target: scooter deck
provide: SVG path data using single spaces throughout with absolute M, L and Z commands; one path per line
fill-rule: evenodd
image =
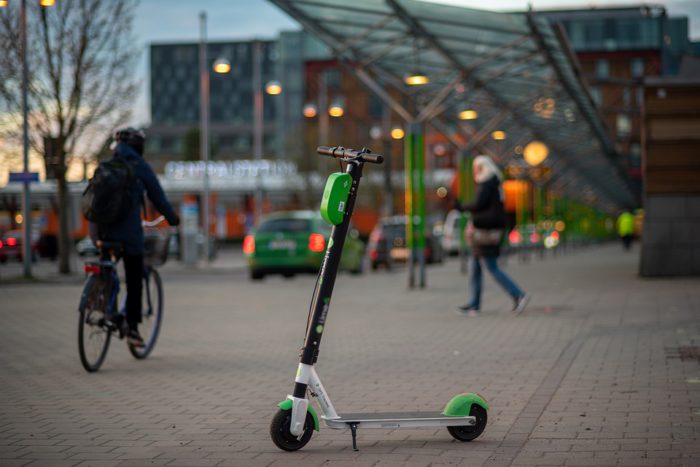
M 327 426 L 331 428 L 342 429 L 352 425 L 365 428 L 378 428 L 389 429 L 419 427 L 472 426 L 476 424 L 476 419 L 472 416 L 447 416 L 437 411 L 433 412 L 391 412 L 369 413 L 355 413 L 339 415 L 339 418 L 333 419 L 329 419 L 323 418 Z

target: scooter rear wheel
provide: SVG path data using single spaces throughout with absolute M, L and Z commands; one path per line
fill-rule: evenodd
M 295 451 L 304 447 L 308 442 L 313 434 L 314 426 L 314 421 L 312 415 L 307 410 L 304 426 L 304 430 L 300 439 L 290 433 L 291 417 L 292 411 L 280 409 L 274 416 L 270 425 L 270 433 L 272 440 L 276 446 L 285 451 Z
M 457 426 L 447 427 L 448 432 L 456 439 L 460 441 L 471 441 L 482 435 L 487 423 L 487 410 L 477 404 L 473 404 L 470 410 L 470 416 L 476 417 L 476 425 L 470 426 Z

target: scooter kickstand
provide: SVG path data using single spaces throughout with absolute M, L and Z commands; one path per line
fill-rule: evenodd
M 357 429 L 358 424 L 356 423 L 349 423 L 351 431 L 352 439 L 353 450 L 356 451 L 360 451 L 357 447 L 356 439 Z

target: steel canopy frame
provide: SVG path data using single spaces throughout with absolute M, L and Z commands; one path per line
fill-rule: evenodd
M 488 104 L 479 114 L 487 118 L 505 109 L 508 113 L 504 128 L 510 134 L 526 133 L 547 143 L 552 150 L 551 158 L 562 170 L 557 170 L 554 178 L 573 177 L 595 192 L 608 209 L 634 205 L 635 201 L 621 168 L 615 162 L 615 152 L 585 86 L 581 81 L 565 41 L 546 21 L 524 14 L 497 13 L 407 0 L 356 0 L 349 4 L 331 0 L 270 0 L 330 47 L 341 63 L 407 123 L 424 121 L 438 130 L 448 128 L 443 115 L 450 107 L 451 90 L 460 82 L 467 84 L 471 92 Z M 414 38 L 427 46 L 419 52 L 426 57 L 420 65 L 434 76 L 438 69 L 450 75 L 418 91 L 411 92 L 401 85 L 401 71 L 410 71 L 412 55 L 410 48 L 403 46 Z M 573 119 L 562 120 L 562 112 L 558 110 L 555 118 L 544 119 L 533 115 L 514 95 L 522 91 L 541 96 L 558 96 L 559 107 L 571 113 Z M 416 104 L 415 112 L 406 108 L 379 84 L 374 75 L 389 83 L 403 96 L 412 98 Z M 544 82 L 535 92 L 516 87 Z M 575 148 L 567 144 L 575 135 L 584 142 Z M 537 68 L 533 64 L 532 50 L 543 60 Z M 581 196 L 578 189 L 568 193 L 575 198 Z M 464 55 L 475 58 L 471 63 L 462 59 Z M 525 79 L 523 83 L 514 85 L 514 78 Z M 480 51 L 472 55 L 464 47 Z M 458 43 L 459 35 L 465 36 L 462 44 Z M 506 37 L 500 44 L 492 41 Z M 500 63 L 495 70 L 490 63 Z M 452 143 L 459 142 L 446 134 Z M 521 65 L 512 67 L 515 60 Z M 441 122 L 432 124 L 437 117 Z

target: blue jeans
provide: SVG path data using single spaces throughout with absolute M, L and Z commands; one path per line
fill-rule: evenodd
M 469 261 L 469 274 L 470 272 L 469 286 L 470 298 L 467 305 L 479 309 L 480 307 L 482 285 L 482 269 L 480 259 L 482 259 L 490 273 L 494 278 L 506 291 L 512 297 L 514 301 L 525 294 L 510 277 L 498 267 L 496 256 L 488 256 L 478 257 L 471 255 Z

